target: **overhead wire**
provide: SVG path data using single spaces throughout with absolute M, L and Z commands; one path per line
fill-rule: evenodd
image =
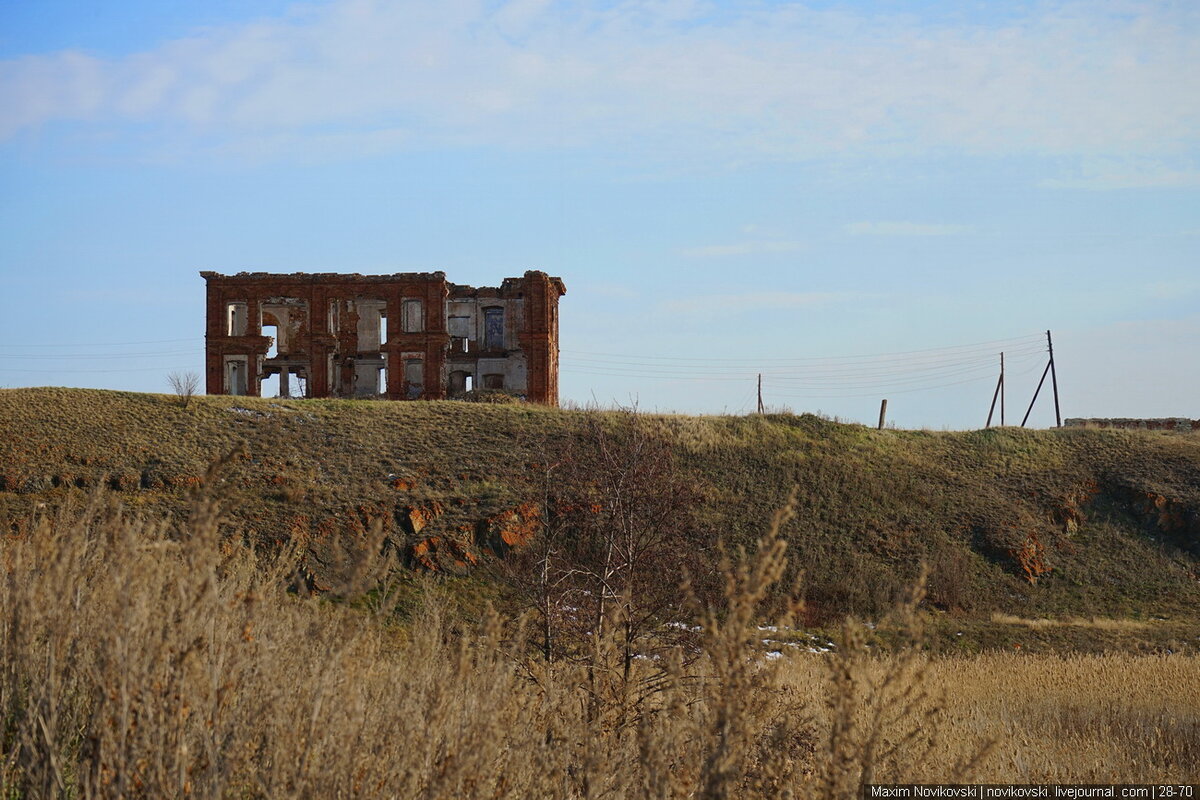
M 940 384 L 919 386 L 907 388 L 887 388 L 888 394 L 900 394 L 931 390 L 995 379 L 995 373 Z M 879 391 L 872 392 L 857 392 L 845 394 L 823 393 L 806 393 L 802 394 L 773 392 L 771 397 L 796 398 L 829 398 L 833 399 L 863 397 L 878 397 Z M 1006 370 L 1006 377 L 1028 375 L 1042 365 L 1035 363 L 1022 370 L 1014 371 Z
M 792 384 L 800 382 L 831 388 L 864 388 L 907 385 L 913 383 L 928 383 L 962 375 L 979 374 L 985 376 L 994 374 L 994 364 L 986 363 L 963 368 L 920 373 L 911 375 L 874 377 L 868 376 L 847 376 L 844 380 L 797 375 L 791 376 L 771 376 L 762 373 L 763 385 L 798 388 Z M 753 372 L 732 374 L 712 373 L 699 374 L 662 371 L 611 370 L 597 369 L 576 370 L 568 366 L 559 368 L 563 372 L 611 377 L 624 377 L 661 380 L 710 382 L 717 381 L 746 381 L 755 379 L 758 375 Z
M 1019 347 L 1021 343 L 1041 342 L 1044 338 L 1042 334 L 1030 334 L 1024 336 L 958 345 L 902 351 L 841 356 L 779 357 L 766 357 L 755 359 L 760 362 L 848 361 L 866 359 L 893 359 L 903 356 L 940 352 L 947 353 L 963 350 L 978 350 L 983 349 L 989 352 L 999 352 L 995 347 L 1010 344 L 1014 347 Z M 625 354 L 601 353 L 590 351 L 579 351 L 565 350 L 561 352 L 589 356 L 606 356 L 619 359 L 636 358 L 658 361 L 738 362 L 743 364 L 746 358 L 720 357 L 698 357 L 658 356 L 643 354 L 632 356 Z
M 173 345 L 186 342 L 194 345 L 198 338 L 193 336 L 185 338 L 115 342 L 57 343 L 33 342 L 0 342 L 0 373 L 55 374 L 104 374 L 146 372 L 167 372 L 190 368 L 170 365 L 150 366 L 117 366 L 116 362 L 133 359 L 176 358 L 183 356 L 201 357 L 204 352 L 203 348 L 191 347 L 184 349 L 174 348 L 132 351 L 121 349 L 151 345 Z M 97 367 L 87 366 L 74 367 L 69 363 L 78 361 L 97 362 L 112 364 L 112 366 Z M 35 362 L 56 364 L 56 368 L 25 367 L 22 363 Z M 87 352 L 64 353 L 46 352 L 67 348 L 86 348 Z M 101 348 L 113 348 L 107 352 L 95 352 Z
M 905 364 L 823 367 L 814 367 L 762 368 L 746 360 L 737 368 L 722 364 L 706 365 L 702 370 L 709 375 L 731 375 L 741 377 L 758 374 L 780 378 L 796 377 L 802 379 L 810 378 L 877 377 L 885 378 L 894 375 L 905 375 L 917 372 L 938 372 L 994 364 L 998 353 L 988 353 L 964 358 L 956 358 Z M 563 357 L 562 362 L 565 366 L 580 367 L 576 371 L 597 370 L 607 372 L 622 372 L 656 374 L 695 375 L 699 369 L 694 365 L 651 364 L 635 360 L 621 361 L 606 361 Z M 1006 355 L 1015 359 L 1026 358 L 1044 352 L 1044 348 L 1026 348 L 1018 351 L 1007 351 Z
M 1009 374 L 1018 375 L 1032 370 L 1048 348 L 1040 334 L 944 347 L 856 356 L 781 358 L 717 358 L 599 353 L 563 350 L 560 369 L 568 373 L 606 377 L 701 382 L 747 381 L 759 378 L 773 397 L 850 397 L 875 395 L 882 391 L 897 393 L 924 391 L 993 379 L 1000 351 L 1008 358 Z
M 186 369 L 185 367 L 161 366 L 157 367 L 134 367 L 115 369 L 60 369 L 0 368 L 1 372 L 36 373 L 57 374 L 98 373 L 150 372 L 148 371 L 163 372 Z
M 67 344 L 29 343 L 12 344 L 8 343 L 0 343 L 0 347 L 33 347 L 44 348 L 67 347 L 113 347 L 136 346 L 152 344 L 163 344 L 183 342 L 194 342 L 197 337 L 190 337 L 180 339 L 154 340 L 131 342 L 94 342 Z
M 56 354 L 18 354 L 0 353 L 0 359 L 21 360 L 106 360 L 136 358 L 143 358 L 184 355 L 194 355 L 204 353 L 199 349 L 190 349 L 186 350 L 178 350 L 137 353 L 108 353 Z
M 782 367 L 795 366 L 836 366 L 840 363 L 852 366 L 868 365 L 873 362 L 892 363 L 900 362 L 913 363 L 975 357 L 981 355 L 995 355 L 1002 349 L 1006 352 L 1046 349 L 1045 341 L 1028 340 L 999 347 L 976 346 L 968 349 L 954 347 L 943 349 L 890 354 L 877 354 L 869 356 L 827 356 L 792 358 L 754 357 L 754 362 Z M 635 361 L 649 364 L 694 363 L 738 364 L 747 362 L 747 357 L 733 359 L 678 356 L 659 356 L 647 354 L 604 354 L 565 349 L 560 352 L 575 358 L 597 361 L 609 361 L 622 362 Z
M 724 364 L 706 365 L 703 370 L 709 374 L 717 373 L 742 377 L 758 374 L 786 379 L 799 379 L 857 377 L 886 377 L 894 375 L 906 375 L 916 372 L 937 372 L 979 364 L 995 364 L 996 352 L 963 357 L 907 363 L 823 366 L 760 367 L 751 362 L 736 369 Z M 684 375 L 694 375 L 698 368 L 690 364 L 653 364 L 636 360 L 626 361 L 564 358 L 563 363 L 575 367 L 601 370 L 607 373 L 625 372 Z M 1019 349 L 1006 353 L 1014 359 L 1045 351 L 1045 347 Z
M 786 376 L 763 374 L 764 382 L 773 383 L 799 381 L 818 384 L 843 385 L 854 382 L 872 385 L 891 384 L 900 384 L 938 379 L 973 373 L 994 374 L 997 364 L 995 360 L 989 359 L 965 365 L 955 365 L 930 369 L 882 374 L 871 374 L 828 376 L 817 375 L 813 376 L 800 375 Z M 1030 354 L 1008 359 L 1010 364 L 1023 364 L 1036 359 L 1035 355 Z
M 873 396 L 883 389 L 893 393 L 916 392 L 965 384 L 992 378 L 997 355 L 1002 351 L 1014 367 L 1031 361 L 1046 351 L 1041 333 L 1024 336 L 916 350 L 841 356 L 767 357 L 752 358 L 637 355 L 566 350 L 561 351 L 560 371 L 572 374 L 674 381 L 709 382 L 747 381 L 760 376 L 773 397 L 793 398 Z M 69 354 L 0 352 L 0 360 L 112 360 L 202 354 L 202 349 L 152 351 Z M 196 341 L 195 338 L 78 344 L 0 344 L 0 348 L 126 347 Z M 51 369 L 0 367 L 4 372 L 51 373 L 103 373 L 161 371 L 170 367 Z M 1008 372 L 1019 376 L 1033 370 L 1033 365 Z M 754 397 L 753 390 L 741 407 L 745 407 Z

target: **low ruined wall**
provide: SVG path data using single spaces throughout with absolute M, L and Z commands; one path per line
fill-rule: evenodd
M 1068 427 L 1085 427 L 1173 431 L 1180 432 L 1200 431 L 1200 420 L 1191 420 L 1184 418 L 1137 419 L 1122 418 L 1076 418 L 1064 420 L 1064 424 Z

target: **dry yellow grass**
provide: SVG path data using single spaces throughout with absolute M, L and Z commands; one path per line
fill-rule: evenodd
M 951 765 L 991 746 L 972 772 L 976 782 L 1130 783 L 1194 783 L 1200 780 L 1200 658 L 1181 655 L 1029 655 L 1018 653 L 989 653 L 966 658 L 929 659 L 924 683 L 930 699 L 926 708 L 940 707 L 937 719 L 943 746 L 938 758 L 907 777 L 915 781 L 942 781 Z M 827 692 L 826 666 L 819 657 L 793 658 L 779 675 L 782 684 L 807 694 L 811 706 Z M 868 670 L 877 679 L 893 662 L 882 658 Z
M 174 528 L 103 505 L 26 525 L 23 534 L 0 538 L 0 711 L 0 790 L 4 797 L 472 798 L 591 797 L 629 798 L 846 797 L 861 780 L 1118 781 L 1200 781 L 1200 670 L 1192 656 L 1032 657 L 1010 654 L 932 661 L 913 648 L 879 656 L 866 629 L 848 627 L 835 656 L 802 655 L 766 662 L 758 649 L 760 600 L 783 569 L 784 545 L 774 533 L 763 540 L 755 556 L 728 560 L 724 611 L 701 614 L 700 657 L 640 663 L 636 683 L 622 679 L 618 647 L 599 641 L 589 658 L 546 665 L 527 645 L 518 623 L 496 617 L 469 629 L 439 613 L 436 602 L 402 628 L 390 620 L 374 563 L 352 572 L 363 584 L 341 588 L 353 605 L 299 597 L 285 591 L 295 563 L 287 552 L 266 560 L 243 546 L 209 499 L 199 498 L 186 524 Z M 914 625 L 911 605 L 899 620 Z
M 1044 618 L 1029 619 L 1006 614 L 994 613 L 991 617 L 992 621 L 1004 624 L 1021 626 L 1035 629 L 1060 627 L 1064 626 L 1108 630 L 1141 630 L 1151 626 L 1151 622 L 1125 619 L 1093 618 L 1088 619 L 1078 618 L 1054 619 Z

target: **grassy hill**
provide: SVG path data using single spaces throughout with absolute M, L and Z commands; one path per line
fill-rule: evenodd
M 687 417 L 638 415 L 642 427 L 669 444 L 677 471 L 695 495 L 699 563 L 715 562 L 710 542 L 751 543 L 793 494 L 796 514 L 784 529 L 793 568 L 803 571 L 809 625 L 821 626 L 847 613 L 876 619 L 926 563 L 929 570 L 928 606 L 943 646 L 971 648 L 1014 643 L 1101 647 L 1135 644 L 1196 648 L 1200 611 L 1200 435 L 1074 429 L 1032 431 L 1010 428 L 958 433 L 876 430 L 805 415 Z M 9 530 L 27 529 L 35 515 L 102 496 L 151 514 L 184 515 L 200 489 L 219 492 L 231 529 L 265 545 L 295 542 L 304 547 L 317 584 L 337 568 L 336 551 L 381 524 L 399 567 L 424 563 L 477 590 L 488 585 L 487 552 L 480 533 L 537 505 L 547 493 L 547 465 L 598 444 L 597 429 L 620 441 L 632 418 L 620 412 L 579 412 L 520 405 L 449 402 L 405 403 L 200 397 L 185 408 L 172 396 L 54 388 L 0 390 L 0 522 Z M 224 457 L 228 466 L 208 478 L 210 465 Z

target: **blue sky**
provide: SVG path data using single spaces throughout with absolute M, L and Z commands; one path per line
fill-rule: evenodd
M 563 399 L 702 413 L 753 411 L 755 376 L 762 371 L 766 404 L 873 422 L 882 396 L 896 425 L 941 429 L 982 426 L 993 389 L 999 351 L 1007 352 L 1009 421 L 1023 413 L 1044 364 L 1043 331 L 1053 329 L 1064 416 L 1200 416 L 1200 8 L 1191 2 L 694 2 L 690 0 L 368 2 L 4 2 L 0 13 L 0 386 L 63 385 L 165 391 L 167 372 L 201 369 L 204 287 L 197 270 L 388 272 L 441 269 L 455 282 L 488 286 L 534 267 L 562 276 Z M 1053 424 L 1053 407 L 1042 397 L 1029 423 Z

